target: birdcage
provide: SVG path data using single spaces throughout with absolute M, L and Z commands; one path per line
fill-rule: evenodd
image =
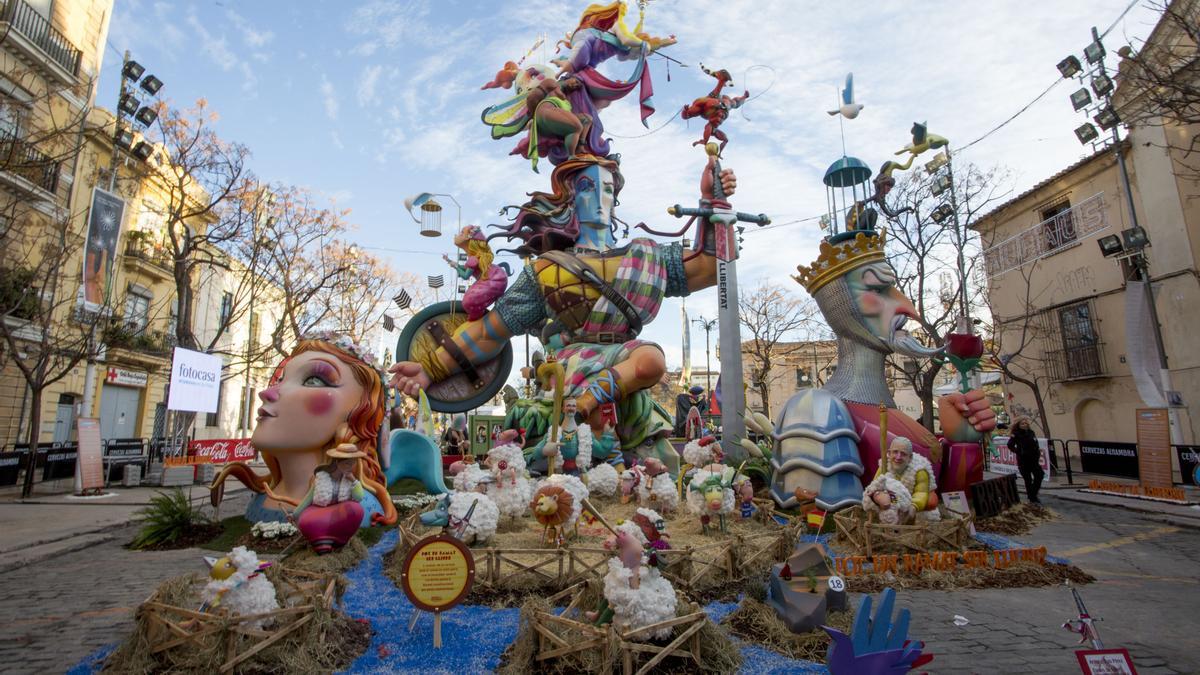
M 827 228 L 830 240 L 834 242 L 850 237 L 856 232 L 862 230 L 874 230 L 877 217 L 876 211 L 868 205 L 872 192 L 870 181 L 872 170 L 861 160 L 855 157 L 844 156 L 832 163 L 825 173 L 823 182 L 826 186 L 827 200 L 827 214 L 822 220 L 822 227 Z

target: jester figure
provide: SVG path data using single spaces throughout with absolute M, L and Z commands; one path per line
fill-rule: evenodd
M 668 413 L 654 404 L 647 389 L 660 381 L 667 366 L 660 346 L 636 338 L 644 325 L 655 317 L 664 297 L 681 297 L 716 284 L 717 263 L 712 225 L 706 222 L 693 250 L 686 253 L 680 243 L 662 243 L 639 237 L 619 246 L 616 240 L 613 207 L 624 182 L 616 159 L 591 156 L 564 161 L 551 172 L 552 193 L 534 192 L 530 201 L 520 206 L 512 223 L 496 236 L 516 242 L 515 252 L 529 260 L 491 310 L 478 321 L 468 322 L 438 348 L 392 367 L 392 384 L 409 396 L 462 370 L 464 363 L 473 366 L 492 360 L 513 336 L 538 331 L 566 368 L 565 397 L 575 399 L 579 420 L 585 420 L 593 432 L 593 461 L 611 461 L 621 453 L 660 458 L 673 474 L 678 471 L 678 456 L 667 441 L 674 424 Z M 736 177 L 726 169 L 718 177 L 727 195 L 736 190 Z
M 896 273 L 884 255 L 885 231 L 859 230 L 828 237 L 821 245 L 819 258 L 810 266 L 799 266 L 795 279 L 811 293 L 838 340 L 838 367 L 834 376 L 822 387 L 797 393 L 785 405 L 776 424 L 777 451 L 772 461 L 775 472 L 771 488 L 773 498 L 784 507 L 794 506 L 797 487 L 817 493 L 816 503 L 821 509 L 834 510 L 862 503 L 864 484 L 876 477 L 882 452 L 899 436 L 909 440 L 913 452 L 931 461 L 937 484 L 944 490 L 961 490 L 982 477 L 982 456 L 977 442 L 996 425 L 984 392 L 977 390 L 940 397 L 938 407 L 945 443 L 897 408 L 884 378 L 885 357 L 892 352 L 914 358 L 930 358 L 943 350 L 923 346 L 904 329 L 907 319 L 919 317 L 915 306 L 896 287 Z M 887 409 L 886 440 L 880 436 L 880 405 Z

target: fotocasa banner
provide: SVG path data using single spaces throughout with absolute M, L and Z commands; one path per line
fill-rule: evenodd
M 214 413 L 218 411 L 222 364 L 221 357 L 176 347 L 174 351 L 168 401 L 168 410 L 204 413 Z

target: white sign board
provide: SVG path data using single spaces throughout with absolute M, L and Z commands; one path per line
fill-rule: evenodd
M 133 371 L 114 367 L 110 367 L 106 369 L 105 383 L 124 386 L 141 387 L 145 387 L 148 382 L 148 374 L 144 372 Z
M 216 356 L 177 347 L 174 350 L 168 402 L 168 409 L 178 411 L 211 413 L 218 412 L 222 364 L 222 358 Z

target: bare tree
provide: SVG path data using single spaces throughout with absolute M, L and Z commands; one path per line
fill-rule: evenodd
M 195 328 L 195 308 L 198 274 L 205 266 L 232 270 L 230 256 L 248 239 L 252 239 L 255 220 L 261 214 L 262 190 L 245 165 L 250 153 L 246 146 L 221 139 L 212 127 L 217 117 L 202 98 L 189 110 L 180 110 L 159 104 L 155 139 L 165 152 L 165 157 L 148 163 L 153 190 L 162 194 L 168 252 L 172 259 L 178 311 L 176 339 L 185 348 L 211 351 L 219 343 L 229 325 L 240 317 L 245 308 L 240 301 L 234 311 L 224 313 L 215 333 L 203 344 Z M 238 299 L 250 297 L 248 287 L 235 294 Z
M 24 381 L 28 415 L 25 431 L 30 453 L 21 496 L 30 496 L 42 423 L 43 394 L 48 387 L 70 375 L 79 364 L 93 354 L 92 331 L 105 312 L 108 293 L 86 312 L 77 305 L 83 288 L 83 258 L 86 224 L 82 213 L 70 213 L 69 188 L 59 180 L 63 172 L 71 173 L 78 184 L 89 170 L 81 160 L 87 108 L 62 105 L 63 96 L 69 91 L 48 85 L 38 74 L 16 67 L 6 74 L 34 94 L 20 105 L 2 102 L 3 124 L 0 128 L 0 172 L 4 177 L 0 199 L 0 365 L 12 365 Z M 100 272 L 109 274 L 107 263 Z
M 1195 0 L 1175 0 L 1155 3 L 1151 5 L 1161 13 L 1160 19 L 1147 43 L 1137 50 L 1125 46 L 1119 52 L 1123 57 L 1118 74 L 1121 84 L 1116 104 L 1123 121 L 1130 126 L 1166 126 L 1165 146 L 1181 152 L 1175 163 L 1194 178 L 1200 178 L 1200 162 L 1196 161 L 1200 147 L 1200 3 Z
M 1043 433 L 1050 434 L 1044 396 L 1050 384 L 1052 370 L 1045 356 L 1045 345 L 1052 337 L 1040 312 L 1038 294 L 1034 292 L 1032 281 L 1036 269 L 1041 261 L 1035 261 L 1008 274 L 1021 274 L 1021 283 L 1015 286 L 1010 282 L 1006 283 L 1006 296 L 1010 301 L 1016 299 L 1018 303 L 1013 314 L 1006 315 L 999 312 L 989 293 L 983 293 L 983 299 L 988 308 L 992 323 L 989 327 L 994 354 L 993 363 L 1000 368 L 1002 376 L 1026 386 L 1033 395 Z
M 958 248 L 964 249 L 966 291 L 968 299 L 978 295 L 980 288 L 969 283 L 977 260 L 978 242 L 969 235 L 972 222 L 997 205 L 1006 192 L 1001 186 L 1006 174 L 998 169 L 983 171 L 971 163 L 957 165 L 954 177 L 954 204 L 957 208 L 957 229 L 954 218 L 947 218 L 937 224 L 930 215 L 940 204 L 951 202 L 949 191 L 936 198 L 932 195 L 930 178 L 920 172 L 909 173 L 892 192 L 890 201 L 899 205 L 888 218 L 890 224 L 888 241 L 889 259 L 897 271 L 897 288 L 912 300 L 917 310 L 920 331 L 928 343 L 941 345 L 948 333 L 953 332 L 960 309 L 955 302 L 963 293 L 956 262 Z M 934 388 L 944 362 L 932 358 L 926 365 L 908 358 L 899 363 L 893 355 L 889 361 L 895 371 L 902 373 L 922 402 L 921 424 L 933 431 Z
M 750 291 L 740 293 L 738 299 L 739 321 L 748 339 L 743 341 L 742 349 L 752 373 L 752 385 L 759 391 L 765 414 L 771 415 L 770 387 L 784 373 L 776 368 L 802 347 L 802 343 L 790 341 L 806 332 L 812 332 L 820 322 L 820 312 L 812 298 L 801 297 L 780 286 L 763 283 Z
M 329 252 L 334 264 L 344 271 L 337 283 L 332 284 L 321 290 L 314 299 L 313 315 L 322 317 L 320 321 L 312 321 L 312 327 L 321 328 L 348 335 L 356 342 L 365 343 L 369 336 L 376 336 L 381 325 L 383 312 L 391 303 L 391 299 L 397 287 L 397 277 L 389 265 L 380 259 L 365 253 L 353 245 L 335 244 Z

